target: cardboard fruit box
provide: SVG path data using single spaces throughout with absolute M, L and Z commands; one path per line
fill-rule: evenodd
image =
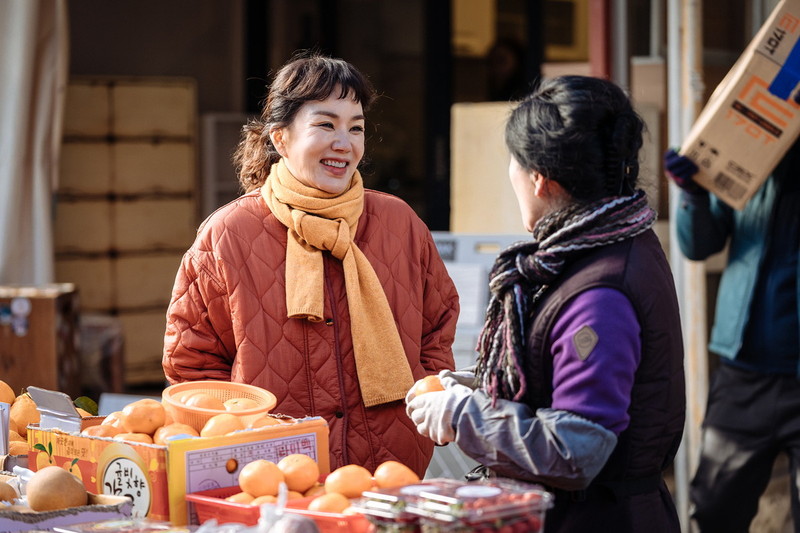
M 89 505 L 55 511 L 35 512 L 20 506 L 8 507 L 0 503 L 0 532 L 12 532 L 38 530 L 47 530 L 57 527 L 95 521 L 127 518 L 131 516 L 132 504 L 130 499 L 123 497 L 89 493 Z M 0 480 L 7 481 L 14 477 L 11 473 L 0 473 Z
M 36 402 L 41 414 L 41 422 L 28 427 L 29 468 L 34 471 L 51 464 L 66 468 L 82 479 L 88 491 L 105 494 L 129 496 L 133 501 L 132 517 L 146 517 L 153 520 L 168 520 L 176 526 L 190 523 L 185 497 L 186 493 L 238 484 L 238 474 L 244 465 L 256 459 L 265 459 L 275 462 L 292 453 L 304 453 L 317 461 L 323 474 L 330 471 L 327 422 L 322 417 L 308 417 L 301 419 L 285 418 L 286 423 L 250 430 L 239 431 L 225 436 L 188 438 L 170 441 L 167 446 L 80 435 L 81 429 L 101 422 L 103 417 L 80 418 L 72 405 L 70 398 L 62 393 L 29 387 L 28 391 Z
M 781 0 L 763 26 L 714 92 L 695 122 L 681 149 L 681 153 L 694 161 L 701 170 L 694 178 L 697 182 L 734 208 L 741 209 L 759 188 L 800 134 L 800 111 L 798 85 L 800 78 L 800 0 Z

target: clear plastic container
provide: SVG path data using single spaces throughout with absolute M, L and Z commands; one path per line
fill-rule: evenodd
M 377 489 L 363 492 L 361 498 L 354 502 L 352 508 L 366 517 L 374 527 L 375 533 L 416 533 L 421 531 L 421 524 L 420 517 L 407 511 L 407 507 L 418 501 L 420 492 L 430 492 L 438 490 L 438 483 L 423 481 L 419 483 L 391 489 Z
M 457 532 L 488 532 L 513 531 L 537 533 L 543 531 L 546 512 L 553 504 L 553 496 L 538 485 L 505 479 L 494 479 L 470 482 L 445 479 L 428 480 L 429 484 L 434 485 L 435 490 L 423 490 L 418 493 L 415 501 L 409 503 L 405 508 L 405 512 L 419 516 L 420 531 L 424 533 Z

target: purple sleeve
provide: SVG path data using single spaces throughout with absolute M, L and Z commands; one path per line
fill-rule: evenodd
M 635 373 L 641 358 L 640 326 L 632 305 L 628 298 L 618 290 L 607 288 L 595 288 L 582 293 L 566 306 L 558 317 L 550 336 L 554 364 L 552 408 L 572 412 L 602 426 L 618 435 L 628 427 L 629 420 L 628 410 Z

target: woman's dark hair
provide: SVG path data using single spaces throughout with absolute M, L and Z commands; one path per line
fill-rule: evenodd
M 269 138 L 269 129 L 285 127 L 291 124 L 301 106 L 308 101 L 325 100 L 338 88 L 340 98 L 351 98 L 362 105 L 365 113 L 376 98 L 374 88 L 366 77 L 351 64 L 341 59 L 327 57 L 313 52 L 303 52 L 294 57 L 279 70 L 270 86 L 260 118 L 249 121 L 242 129 L 242 138 L 233 157 L 242 189 L 247 192 L 262 186 L 269 174 L 271 166 L 281 158 Z
M 563 76 L 543 81 L 534 92 L 522 100 L 512 112 L 506 126 L 505 141 L 510 153 L 525 170 L 537 172 L 558 183 L 576 200 L 589 201 L 609 196 L 633 193 L 636 188 L 639 170 L 638 154 L 642 144 L 643 121 L 634 110 L 629 99 L 619 86 L 609 81 L 585 76 Z

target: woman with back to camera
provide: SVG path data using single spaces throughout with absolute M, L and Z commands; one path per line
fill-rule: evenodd
M 533 241 L 517 243 L 500 253 L 490 274 L 491 299 L 480 340 L 476 374 L 440 372 L 445 391 L 407 396 L 407 411 L 421 433 L 441 444 L 453 441 L 468 455 L 483 465 L 485 474 L 539 482 L 555 494 L 555 505 L 545 520 L 546 531 L 680 532 L 676 510 L 661 474 L 672 462 L 681 439 L 685 412 L 682 339 L 676 294 L 670 268 L 652 226 L 656 217 L 637 181 L 643 124 L 624 92 L 610 81 L 580 76 L 565 76 L 546 81 L 514 108 L 506 125 L 506 143 L 511 155 L 509 173 L 526 228 L 533 233 Z
M 204 379 L 227 380 L 257 385 L 274 393 L 279 401 L 273 412 L 299 417 L 323 416 L 329 424 L 331 468 L 358 463 L 371 471 L 384 460 L 399 460 L 423 476 L 432 455 L 433 443 L 419 435 L 405 414 L 402 399 L 416 379 L 453 367 L 452 345 L 458 311 L 458 297 L 426 226 L 405 202 L 391 195 L 364 189 L 358 166 L 365 152 L 365 111 L 376 97 L 371 84 L 358 70 L 345 61 L 308 53 L 292 59 L 275 75 L 260 119 L 247 123 L 235 158 L 245 194 L 217 210 L 201 225 L 195 242 L 182 258 L 168 311 L 163 367 L 170 383 Z

